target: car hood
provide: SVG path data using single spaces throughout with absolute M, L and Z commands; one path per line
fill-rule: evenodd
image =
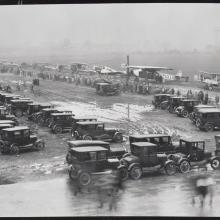
M 119 129 L 113 128 L 105 128 L 105 131 L 117 131 Z

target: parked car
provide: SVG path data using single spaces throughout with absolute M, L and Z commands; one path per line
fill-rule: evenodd
M 32 149 L 36 150 L 40 150 L 44 148 L 45 146 L 44 142 L 40 139 L 38 139 L 36 135 L 32 135 L 29 128 L 26 126 L 17 126 L 10 128 L 2 129 L 2 137 L 0 141 L 0 147 L 1 153 L 4 153 L 17 154 L 23 150 Z
M 11 124 L 12 126 L 16 126 L 17 124 L 15 121 L 11 120 L 0 120 L 0 125 L 3 124 Z
M 74 116 L 73 119 L 72 127 L 71 132 L 71 136 L 74 137 L 74 131 L 76 130 L 77 126 L 77 122 L 82 122 L 89 121 L 94 122 L 92 121 L 96 122 L 97 120 L 98 119 L 94 117 L 84 116 Z
M 177 107 L 175 111 L 177 115 L 177 116 L 187 118 L 192 111 L 193 113 L 194 106 L 198 105 L 200 102 L 199 100 L 191 99 L 184 99 L 186 100 L 182 100 L 180 104 L 181 105 Z
M 85 121 L 83 122 L 77 122 L 77 127 L 75 131 L 74 132 L 74 136 L 76 139 L 91 140 L 99 140 L 108 141 L 121 142 L 123 141 L 123 137 L 121 132 L 118 129 L 114 128 L 105 128 L 105 123 L 96 121 Z
M 166 109 L 168 107 L 168 103 L 170 99 L 173 95 L 169 94 L 155 94 L 154 97 L 154 101 L 153 99 L 152 103 L 155 107 L 156 108 Z
M 108 142 L 106 142 L 98 140 L 91 140 L 93 141 L 87 140 L 78 140 L 74 141 L 68 141 L 68 152 L 66 156 L 66 160 L 68 164 L 70 164 L 72 163 L 72 159 L 71 148 L 82 147 L 93 147 L 100 146 L 105 148 L 108 149 L 108 158 L 116 158 L 121 159 L 121 158 L 127 151 L 125 147 L 121 145 L 113 146 L 115 147 L 111 146 L 110 145 Z
M 193 112 L 192 111 L 189 115 L 189 119 L 194 123 L 196 123 L 197 118 L 198 110 L 208 108 L 215 108 L 217 107 L 210 105 L 206 105 L 200 104 L 195 106 L 194 105 Z
M 74 114 L 70 113 L 52 113 L 51 116 L 50 124 L 47 126 L 50 127 L 52 132 L 56 134 L 61 133 L 68 130 L 70 131 L 72 128 Z
M 2 131 L 3 129 L 8 128 L 15 127 L 11 124 L 0 124 L 0 138 L 1 140 Z
M 11 120 L 15 122 L 16 124 L 17 126 L 18 124 L 18 122 L 15 116 L 16 115 L 9 114 L 9 113 L 6 107 L 2 107 L 1 105 L 0 110 L 0 120 Z
M 11 113 L 15 115 L 16 117 L 20 117 L 27 113 L 28 105 L 28 104 L 33 102 L 32 100 L 28 99 L 24 98 L 26 99 L 11 100 Z
M 182 100 L 186 99 L 186 97 L 172 96 L 174 97 L 170 97 L 168 108 L 168 110 L 170 113 L 174 113 L 177 107 L 180 106 Z
M 220 162 L 220 157 L 213 152 L 206 151 L 205 148 L 205 141 L 199 140 L 195 138 L 183 138 L 185 139 L 180 139 L 179 147 L 175 150 L 180 153 L 178 153 L 169 155 L 168 158 L 176 162 L 177 164 L 179 160 L 185 159 L 190 165 L 191 166 L 200 165 L 200 166 L 204 164 L 205 165 L 209 163 L 213 169 L 215 169 L 219 168 Z M 189 168 L 187 164 L 184 164 L 187 166 L 183 166 L 181 171 L 184 173 L 185 172 L 189 171 L 190 168 Z
M 164 153 L 168 154 L 174 152 L 176 147 L 179 146 L 179 143 L 175 142 L 172 142 L 172 139 L 170 135 L 162 134 L 145 134 L 143 135 L 130 135 L 129 138 L 130 145 L 134 142 L 149 142 L 157 145 L 156 151 L 158 152 L 156 153 Z
M 99 95 L 105 95 L 110 96 L 115 95 L 119 95 L 121 91 L 120 90 L 118 86 L 114 84 L 110 83 L 96 83 L 96 93 Z
M 144 171 L 144 168 L 150 168 L 152 171 L 152 168 L 156 171 L 163 169 L 166 173 L 168 175 L 174 175 L 176 172 L 176 168 L 175 163 L 171 160 L 168 159 L 166 154 L 158 154 L 157 151 L 157 145 L 154 144 L 149 142 L 133 142 L 130 146 L 130 148 L 131 152 L 124 155 L 120 161 L 122 165 L 126 166 L 128 170 L 128 172 L 131 178 L 135 180 L 140 179 Z
M 107 171 L 108 170 L 115 170 L 119 171 L 121 180 L 126 180 L 128 176 L 128 174 L 127 170 L 125 166 L 121 165 L 118 159 L 116 158 L 108 158 L 108 149 L 105 148 L 100 146 L 93 147 L 79 147 L 71 148 L 71 153 L 73 156 L 73 160 L 71 165 L 69 169 L 69 177 L 73 180 L 78 180 L 80 185 L 83 186 L 87 186 L 91 184 L 91 183 L 95 181 L 95 174 Z
M 202 109 L 198 110 L 196 122 L 196 126 L 201 130 L 207 131 L 212 131 L 217 128 L 220 128 L 220 109 L 216 108 L 205 108 L 207 109 Z
M 21 97 L 20 95 L 11 94 L 7 93 L 1 93 L 0 96 L 0 103 L 3 104 L 8 103 L 13 99 L 17 99 Z

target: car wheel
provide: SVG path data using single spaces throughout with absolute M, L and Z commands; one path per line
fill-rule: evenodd
M 212 160 L 211 161 L 210 163 L 212 168 L 214 169 L 218 169 L 220 165 L 220 163 L 219 159 L 216 158 Z
M 72 162 L 72 157 L 71 153 L 68 152 L 66 156 L 66 160 L 68 164 L 71 164 Z
M 59 134 L 62 133 L 62 127 L 58 126 L 54 126 L 53 131 L 55 134 Z
M 0 144 L 0 150 L 2 154 L 6 153 L 5 147 L 3 143 L 1 141 Z
M 123 182 L 124 181 L 128 179 L 128 172 L 127 168 L 123 167 L 124 168 L 119 168 L 119 172 L 120 178 Z
M 37 144 L 36 142 L 36 149 L 38 150 L 42 150 L 45 146 L 46 145 L 42 142 L 38 142 Z
M 176 172 L 176 167 L 174 163 L 172 162 L 170 162 L 166 164 L 164 168 L 167 175 L 174 175 Z
M 39 125 L 43 126 L 44 124 L 44 120 L 41 116 L 38 120 Z
M 92 137 L 88 135 L 84 135 L 83 138 L 83 140 L 92 140 Z
M 183 117 L 186 118 L 187 118 L 189 114 L 188 113 L 185 109 L 182 113 Z
M 133 166 L 129 172 L 130 177 L 134 180 L 137 180 L 141 178 L 143 172 L 141 167 L 136 165 L 137 166 Z
M 190 163 L 186 160 L 184 160 L 180 163 L 179 168 L 180 172 L 182 173 L 186 173 L 190 171 Z
M 70 179 L 74 180 L 77 179 L 78 174 L 77 170 L 72 168 L 72 165 L 71 167 L 68 171 Z
M 17 145 L 13 144 L 10 146 L 10 154 L 19 154 L 19 147 Z
M 21 117 L 23 114 L 21 109 L 17 109 L 15 112 L 15 116 L 17 117 Z
M 80 185 L 84 186 L 88 186 L 91 182 L 91 177 L 89 173 L 85 172 L 81 172 L 80 174 L 79 172 L 78 178 Z
M 121 133 L 116 133 L 114 136 L 114 141 L 117 142 L 122 142 L 123 141 L 123 137 Z
M 201 125 L 201 120 L 199 119 L 197 119 L 195 125 L 196 123 L 196 127 L 200 127 Z
M 210 132 L 214 130 L 214 126 L 211 124 L 206 124 L 205 127 L 205 131 Z

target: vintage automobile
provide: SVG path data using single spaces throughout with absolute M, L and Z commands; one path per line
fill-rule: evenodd
M 16 125 L 18 125 L 18 122 L 15 116 L 16 115 L 13 115 L 9 114 L 9 113 L 6 107 L 0 106 L 0 120 L 10 120 L 15 121 Z
M 207 131 L 212 131 L 217 128 L 220 128 L 220 109 L 216 108 L 205 108 L 207 109 L 202 109 L 198 110 L 196 122 L 196 126 L 201 130 Z
M 78 180 L 79 184 L 82 186 L 87 186 L 94 182 L 95 180 L 95 175 L 98 173 L 105 172 L 109 170 L 117 170 L 121 179 L 122 180 L 126 180 L 128 177 L 128 172 L 125 166 L 120 164 L 119 160 L 116 158 L 108 158 L 108 149 L 105 148 L 100 146 L 95 146 L 91 147 L 74 147 L 70 149 L 73 159 L 69 169 L 69 175 L 70 179 L 74 180 Z
M 56 134 L 61 133 L 65 131 L 71 130 L 72 128 L 73 119 L 74 115 L 73 113 L 52 113 L 51 116 L 50 124 L 47 126 L 50 127 L 52 132 Z
M 194 106 L 198 105 L 200 102 L 199 100 L 191 99 L 184 99 L 186 100 L 182 100 L 180 104 L 180 106 L 178 106 L 175 110 L 175 114 L 176 112 L 177 116 L 187 118 L 192 111 L 193 113 Z
M 186 97 L 174 96 L 172 97 L 170 97 L 168 108 L 168 110 L 170 113 L 174 113 L 177 107 L 180 106 L 182 100 L 186 99 Z
M 152 103 L 155 107 L 156 108 L 166 109 L 168 106 L 168 105 L 170 98 L 174 95 L 168 94 L 155 94 L 154 97 L 154 101 L 153 99 Z
M 195 138 L 188 138 L 186 139 L 180 139 L 178 148 L 176 148 L 177 153 L 168 155 L 168 158 L 176 162 L 177 163 L 179 163 L 179 161 L 184 159 L 187 160 L 190 165 L 190 166 L 205 165 L 209 163 L 213 169 L 218 169 L 220 164 L 220 157 L 214 152 L 209 152 L 205 150 L 205 141 L 202 141 Z M 184 173 L 189 171 L 190 167 L 185 162 L 185 168 L 183 165 L 181 172 Z
M 28 104 L 33 102 L 32 100 L 25 98 L 21 98 L 23 99 L 11 100 L 11 113 L 15 115 L 16 117 L 20 117 L 26 114 L 27 113 L 28 105 Z
M 108 83 L 96 83 L 96 93 L 99 95 L 105 95 L 110 96 L 115 95 L 119 95 L 121 91 L 120 90 L 116 84 Z
M 115 128 L 105 128 L 105 123 L 97 121 L 85 121 L 83 122 L 77 122 L 77 127 L 75 131 L 74 132 L 74 136 L 78 141 L 78 139 L 89 140 L 100 140 L 107 141 L 122 142 L 123 140 L 123 136 L 121 132 L 119 132 L 119 130 Z
M 20 95 L 8 94 L 6 96 L 5 94 L 2 98 L 4 104 L 10 104 L 12 99 L 13 100 L 14 100 L 22 98 Z
M 63 111 L 53 108 L 44 108 L 46 109 L 42 109 L 38 115 L 37 114 L 36 122 L 40 124 L 42 126 L 49 126 L 49 125 L 51 122 L 51 114 L 54 113 L 61 113 L 65 112 L 68 113 L 72 113 L 72 111 Z
M 32 135 L 30 129 L 26 126 L 17 126 L 10 128 L 2 129 L 2 137 L 0 141 L 0 147 L 1 153 L 5 154 L 3 153 L 17 154 L 23 150 L 40 150 L 44 148 L 45 146 L 44 142 L 40 139 L 38 139 L 36 135 Z
M 198 110 L 208 108 L 215 108 L 217 107 L 210 105 L 206 105 L 201 104 L 194 106 L 193 110 L 194 111 L 189 114 L 189 119 L 193 122 L 191 123 L 195 123 L 197 119 Z
M 0 124 L 0 138 L 1 140 L 2 131 L 3 129 L 8 128 L 15 127 L 11 124 Z
M 162 153 L 161 154 L 157 153 L 157 145 L 154 144 L 149 142 L 133 142 L 130 146 L 130 153 L 126 153 L 122 158 L 120 161 L 121 164 L 127 167 L 130 177 L 135 180 L 140 179 L 143 173 L 145 168 L 149 171 L 149 169 L 155 171 L 161 170 L 161 169 L 165 170 L 166 174 L 169 175 L 173 175 L 175 174 L 177 170 L 174 161 L 170 160 L 169 160 L 167 155 Z
M 149 142 L 157 145 L 157 150 L 156 148 L 157 153 L 164 153 L 168 154 L 174 152 L 176 147 L 180 145 L 178 144 L 180 143 L 174 142 L 173 143 L 170 135 L 162 134 L 147 134 L 141 135 L 137 134 L 139 135 L 130 135 L 129 138 L 130 145 L 134 142 Z
M 15 121 L 11 120 L 0 120 L 0 125 L 3 124 L 9 124 L 13 126 L 16 126 L 17 124 Z
M 93 122 L 97 121 L 97 118 L 89 116 L 74 116 L 73 119 L 72 127 L 71 132 L 71 136 L 74 137 L 74 131 L 76 130 L 77 126 L 77 122 L 79 122 L 92 121 L 90 122 L 95 121 Z
M 72 159 L 71 148 L 84 147 L 93 147 L 100 146 L 105 148 L 108 149 L 108 155 L 107 153 L 108 158 L 116 158 L 120 159 L 127 151 L 125 147 L 121 145 L 119 146 L 109 146 L 111 145 L 107 142 L 102 141 L 98 140 L 91 140 L 93 141 L 87 140 L 78 140 L 74 141 L 68 141 L 68 152 L 66 156 L 66 160 L 68 164 L 70 164 L 72 163 Z

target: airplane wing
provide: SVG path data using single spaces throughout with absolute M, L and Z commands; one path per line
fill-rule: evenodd
M 174 70 L 171 68 L 167 67 L 163 67 L 149 66 L 129 66 L 131 65 L 127 66 L 126 64 L 125 68 L 135 69 L 139 69 L 143 70 L 152 71 L 167 70 Z

